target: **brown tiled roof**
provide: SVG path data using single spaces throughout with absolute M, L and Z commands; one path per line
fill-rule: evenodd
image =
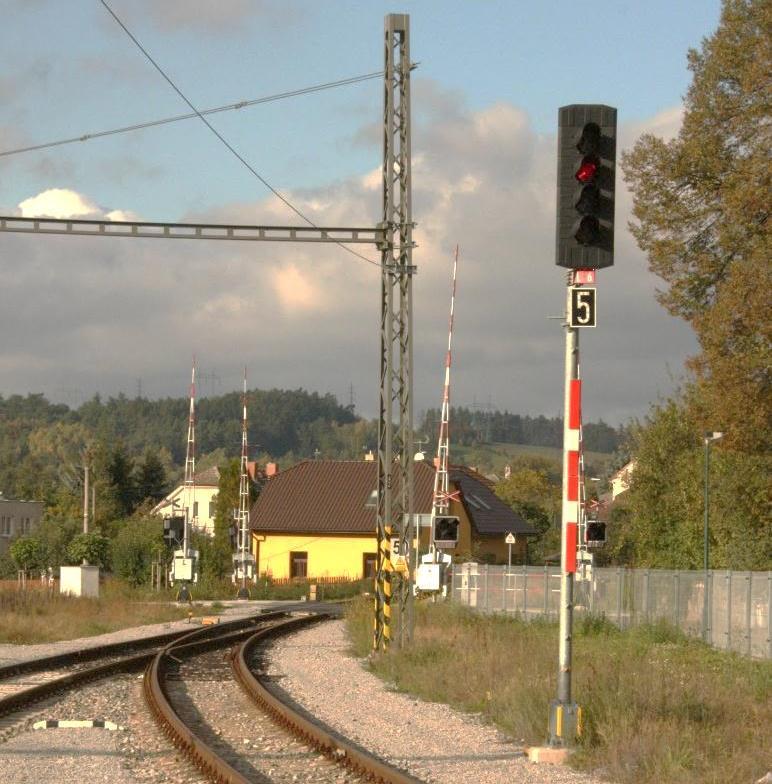
M 283 531 L 341 533 L 373 533 L 376 525 L 375 504 L 367 505 L 371 495 L 377 486 L 377 463 L 373 461 L 308 460 L 300 463 L 269 479 L 251 510 L 250 519 L 252 529 L 258 531 Z M 433 466 L 418 461 L 415 465 L 415 513 L 431 513 L 434 474 Z
M 493 483 L 487 478 L 470 468 L 458 466 L 454 466 L 449 469 L 449 479 L 461 492 L 461 499 L 468 516 L 478 533 L 482 535 L 495 535 L 508 533 L 530 535 L 537 533 L 533 526 L 521 517 L 495 494 Z

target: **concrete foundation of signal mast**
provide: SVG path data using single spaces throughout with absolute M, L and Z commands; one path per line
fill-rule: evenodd
M 526 753 L 530 761 L 535 763 L 558 764 L 564 764 L 572 750 L 566 748 L 544 746 L 538 747 L 530 747 L 526 749 Z

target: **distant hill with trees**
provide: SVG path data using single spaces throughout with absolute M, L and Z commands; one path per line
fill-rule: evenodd
M 563 438 L 563 417 L 530 416 L 497 411 L 481 411 L 463 407 L 451 407 L 450 414 L 453 444 L 464 446 L 487 443 L 508 443 L 543 447 L 562 448 Z M 625 428 L 616 429 L 602 421 L 583 423 L 583 442 L 585 450 L 613 454 L 625 440 Z M 426 411 L 419 428 L 430 437 L 437 433 L 441 410 L 432 408 Z

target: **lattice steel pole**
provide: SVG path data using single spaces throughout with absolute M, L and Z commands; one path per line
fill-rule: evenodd
M 412 260 L 411 161 L 410 154 L 410 92 L 409 17 L 401 13 L 385 16 L 384 33 L 385 73 L 384 92 L 384 151 L 382 176 L 383 198 L 381 258 L 382 266 L 381 309 L 380 400 L 379 408 L 377 529 L 378 549 L 375 609 L 374 648 L 386 647 L 391 639 L 391 599 L 386 592 L 390 569 L 385 556 L 391 549 L 383 545 L 388 536 L 387 528 L 391 528 L 399 539 L 399 553 L 404 556 L 409 569 L 414 513 L 412 398 L 412 278 L 414 271 Z M 399 611 L 399 627 L 396 635 L 400 644 L 410 637 L 412 628 L 412 587 L 409 571 L 394 581 Z M 398 409 L 398 422 L 393 419 L 395 403 Z

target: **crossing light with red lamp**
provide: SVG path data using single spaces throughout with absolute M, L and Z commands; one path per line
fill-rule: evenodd
M 588 104 L 575 104 L 559 108 L 558 142 L 557 223 L 556 264 L 571 269 L 598 269 L 613 265 L 615 172 L 616 164 L 616 109 L 604 105 Z

